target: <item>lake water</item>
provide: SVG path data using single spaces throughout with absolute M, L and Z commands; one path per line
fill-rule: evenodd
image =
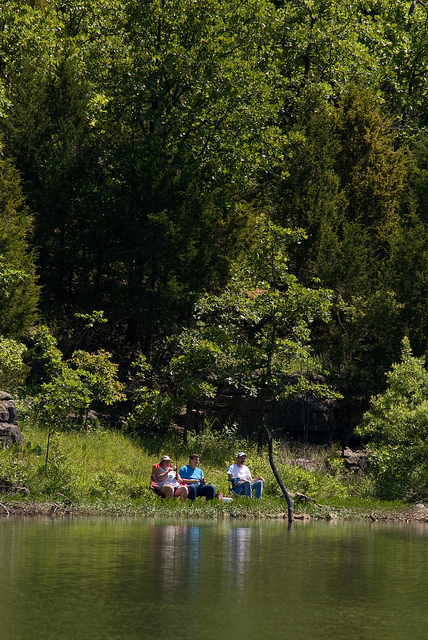
M 138 640 L 157 638 L 212 640 L 221 638 L 251 640 L 289 639 L 415 640 L 428 638 L 428 525 L 392 525 L 357 523 L 296 522 L 290 529 L 285 522 L 168 522 L 143 519 L 0 519 L 0 640 Z

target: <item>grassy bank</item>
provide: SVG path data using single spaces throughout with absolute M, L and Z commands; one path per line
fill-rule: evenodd
M 56 434 L 52 436 L 49 457 L 46 463 L 47 433 L 30 425 L 23 425 L 24 448 L 21 452 L 16 449 L 0 450 L 0 486 L 9 484 L 26 487 L 29 495 L 5 493 L 1 496 L 2 513 L 30 514 L 35 513 L 63 513 L 137 515 L 160 517 L 201 518 L 236 517 L 287 518 L 287 506 L 271 471 L 266 452 L 258 456 L 254 447 L 227 434 L 220 436 L 208 433 L 201 437 L 191 437 L 187 447 L 173 438 L 160 441 L 140 442 L 121 433 L 96 428 L 87 431 Z M 338 518 L 406 519 L 411 511 L 410 505 L 402 502 L 385 503 L 375 499 L 369 478 L 348 477 L 344 472 L 339 450 L 304 447 L 294 449 L 276 443 L 275 459 L 280 474 L 289 491 L 306 497 L 295 499 L 296 518 L 312 517 L 325 519 Z M 238 498 L 226 506 L 217 500 L 210 503 L 198 499 L 194 504 L 178 500 L 166 501 L 156 497 L 149 488 L 151 469 L 162 453 L 168 453 L 179 466 L 186 463 L 190 452 L 201 453 L 201 464 L 208 482 L 213 483 L 218 491 L 228 496 L 226 469 L 239 449 L 245 449 L 248 455 L 248 463 L 253 475 L 263 475 L 266 480 L 263 499 L 259 501 Z

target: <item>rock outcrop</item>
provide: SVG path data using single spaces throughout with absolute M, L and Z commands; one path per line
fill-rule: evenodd
M 355 427 L 360 421 L 366 406 L 356 404 L 351 407 L 344 401 L 331 398 L 320 398 L 308 391 L 299 393 L 287 399 L 266 401 L 263 405 L 259 399 L 231 385 L 224 385 L 213 399 L 205 402 L 203 406 L 194 405 L 183 410 L 182 414 L 176 417 L 176 422 L 180 427 L 198 430 L 203 423 L 204 418 L 216 428 L 220 430 L 226 426 L 236 425 L 244 436 L 253 437 L 259 433 L 261 424 L 267 423 L 274 437 L 320 444 L 327 444 L 339 440 L 345 445 L 349 444 Z M 297 377 L 284 379 L 284 386 L 294 384 L 298 381 Z M 313 381 L 323 383 L 323 379 L 319 377 Z
M 23 440 L 18 421 L 17 411 L 14 400 L 12 395 L 2 391 L 0 391 L 0 446 L 4 447 L 8 447 L 18 443 L 21 449 L 23 444 Z
M 343 452 L 344 464 L 344 470 L 346 474 L 352 473 L 360 477 L 364 474 L 365 469 L 370 465 L 370 461 L 374 454 L 371 450 L 367 449 L 359 451 L 353 451 L 347 447 Z

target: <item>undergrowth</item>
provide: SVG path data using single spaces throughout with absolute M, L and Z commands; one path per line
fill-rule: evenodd
M 19 500 L 31 502 L 53 501 L 66 503 L 78 507 L 80 512 L 128 514 L 179 517 L 286 517 L 287 505 L 270 468 L 267 451 L 258 456 L 255 445 L 234 437 L 234 431 L 218 436 L 210 432 L 204 436 L 191 435 L 187 445 L 177 441 L 175 434 L 165 438 L 155 446 L 152 440 L 149 446 L 120 432 L 93 427 L 85 431 L 56 433 L 51 437 L 50 456 L 46 460 L 47 432 L 30 425 L 23 425 L 24 446 L 20 452 L 17 446 L 0 451 L 0 485 L 26 486 L 30 494 L 5 494 L 1 500 Z M 339 513 L 343 517 L 354 517 L 363 512 L 381 508 L 381 503 L 375 500 L 374 488 L 368 478 L 349 477 L 344 472 L 340 452 L 331 448 L 310 447 L 294 448 L 277 442 L 274 446 L 275 462 L 284 484 L 295 497 L 295 514 L 307 513 L 315 517 L 331 517 L 331 513 Z M 168 453 L 179 466 L 187 463 L 189 454 L 195 452 L 201 454 L 201 465 L 207 480 L 227 497 L 228 493 L 227 468 L 235 459 L 237 451 L 243 449 L 247 454 L 247 463 L 254 476 L 262 475 L 266 479 L 262 501 L 234 497 L 232 504 L 222 504 L 218 499 L 208 504 L 203 498 L 192 503 L 179 500 L 167 501 L 156 497 L 149 488 L 152 465 L 159 460 L 161 454 Z

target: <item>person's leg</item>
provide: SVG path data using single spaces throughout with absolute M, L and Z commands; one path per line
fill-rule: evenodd
M 237 495 L 245 495 L 245 488 L 243 482 L 242 484 L 236 485 L 233 488 L 233 493 L 235 493 Z
M 180 497 L 182 500 L 186 500 L 188 497 L 188 490 L 187 486 L 182 485 L 182 486 L 177 487 L 174 492 L 174 496 L 176 497 Z
M 196 500 L 197 494 L 197 485 L 193 484 L 189 484 L 187 488 L 188 490 L 188 496 L 189 500 L 194 501 Z
M 174 494 L 174 488 L 170 485 L 165 485 L 160 488 L 161 493 L 163 494 L 166 499 L 170 499 L 173 498 Z
M 256 480 L 258 481 L 253 482 L 251 486 L 251 491 L 255 489 L 255 498 L 260 499 L 261 499 L 263 490 L 263 482 L 260 480 Z
M 198 496 L 206 497 L 206 501 L 213 500 L 215 496 L 215 488 L 213 485 L 209 484 L 207 485 L 198 485 L 197 490 L 197 496 Z
M 245 495 L 245 497 L 251 498 L 252 494 L 251 493 L 251 484 L 249 481 L 245 481 L 240 483 L 240 484 L 233 488 L 234 493 L 238 495 Z

